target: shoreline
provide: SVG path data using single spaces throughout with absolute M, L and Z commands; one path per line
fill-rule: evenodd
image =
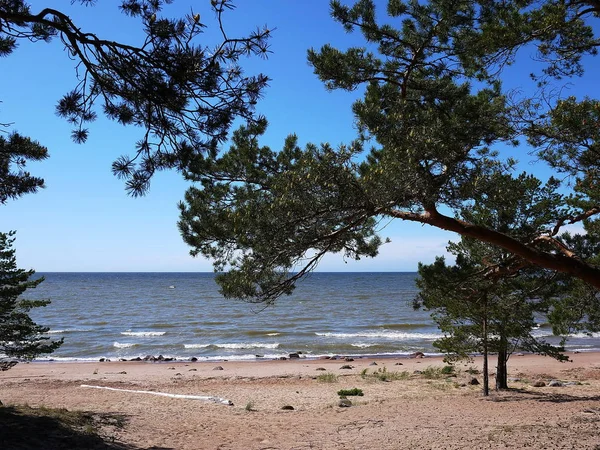
M 398 358 L 310 359 L 245 361 L 93 362 L 42 362 L 22 363 L 0 374 L 0 400 L 6 405 L 24 405 L 86 411 L 98 416 L 113 414 L 123 418 L 123 428 L 107 427 L 102 429 L 107 439 L 128 449 L 164 448 L 181 450 L 224 449 L 421 449 L 570 448 L 595 448 L 600 439 L 600 352 L 568 353 L 571 362 L 562 362 L 536 355 L 511 356 L 508 362 L 509 391 L 491 391 L 490 397 L 482 397 L 482 385 L 471 384 L 474 377 L 481 383 L 481 357 L 455 364 L 454 374 L 443 373 L 443 357 Z M 349 397 L 352 407 L 340 407 L 339 389 L 361 389 L 365 396 Z M 496 360 L 492 357 L 489 363 L 493 373 Z M 548 386 L 552 380 L 561 380 L 557 386 Z M 2 426 L 0 422 L 0 444 L 2 440 Z M 545 386 L 534 387 L 541 380 Z

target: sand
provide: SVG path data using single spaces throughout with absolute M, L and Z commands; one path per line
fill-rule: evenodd
M 440 368 L 445 365 L 440 358 L 327 360 L 300 360 L 248 362 L 151 362 L 41 363 L 20 364 L 0 375 L 0 399 L 6 405 L 26 404 L 123 415 L 126 420 L 124 427 L 102 430 L 109 439 L 130 449 L 465 449 L 533 448 L 538 449 L 600 449 L 600 353 L 568 354 L 573 361 L 564 363 L 533 355 L 513 355 L 509 361 L 510 390 L 482 397 L 481 386 L 468 384 L 474 376 L 481 382 L 482 376 L 468 373 L 468 369 L 481 368 L 481 358 L 469 363 L 456 365 L 457 377 L 426 378 L 428 368 Z M 337 390 L 361 388 L 365 396 L 351 397 L 352 407 L 340 407 Z M 532 387 L 534 381 L 562 380 L 563 386 Z M 282 406 L 292 406 L 294 410 L 282 410 Z M 378 378 L 398 378 L 383 382 Z M 342 369 L 342 365 L 351 365 L 352 369 Z

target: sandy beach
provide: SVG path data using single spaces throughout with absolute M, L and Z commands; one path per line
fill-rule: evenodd
M 116 448 L 143 449 L 495 449 L 503 448 L 570 449 L 600 449 L 600 353 L 569 354 L 572 362 L 560 363 L 548 358 L 529 355 L 513 355 L 509 362 L 510 390 L 482 397 L 480 385 L 471 384 L 474 377 L 481 383 L 481 359 L 455 365 L 454 374 L 440 373 L 445 364 L 441 358 L 326 360 L 297 359 L 282 361 L 241 362 L 166 362 L 22 363 L 0 374 L 0 400 L 6 405 L 26 405 L 115 414 L 123 417 L 122 427 L 107 426 L 101 432 Z M 348 396 L 351 407 L 340 406 L 339 389 L 362 389 L 364 396 Z M 533 387 L 541 380 L 546 386 Z

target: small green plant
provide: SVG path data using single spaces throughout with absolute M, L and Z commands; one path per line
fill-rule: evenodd
M 480 372 L 476 367 L 470 366 L 465 372 L 471 375 L 475 375 L 480 374 Z
M 317 376 L 317 380 L 318 382 L 329 383 L 333 383 L 338 381 L 338 376 L 332 373 L 324 373 Z
M 368 373 L 368 369 L 366 368 L 364 368 L 361 372 L 360 374 L 361 378 L 365 379 L 366 377 L 367 379 Z
M 425 369 L 421 371 L 421 375 L 423 378 L 430 379 L 438 379 L 446 377 L 448 374 L 448 372 L 445 372 L 445 367 L 452 367 L 450 366 L 446 366 L 443 368 L 431 366 L 430 366 Z
M 445 365 L 441 370 L 441 374 L 446 375 L 450 375 L 455 373 L 455 369 L 454 366 L 449 365 Z
M 255 407 L 254 406 L 254 402 L 252 401 L 248 401 L 245 407 L 245 410 L 249 412 L 256 411 Z
M 371 376 L 377 380 L 382 381 L 386 381 L 405 380 L 409 378 L 410 374 L 406 371 L 401 372 L 395 371 L 388 371 L 386 367 L 383 367 L 372 373 Z
M 358 388 L 354 388 L 350 389 L 343 389 L 338 391 L 337 393 L 340 397 L 353 396 L 363 396 L 364 394 L 362 390 Z

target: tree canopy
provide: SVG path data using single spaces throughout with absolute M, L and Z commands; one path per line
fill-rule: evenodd
M 206 25 L 203 17 L 209 4 L 203 5 L 200 12 L 191 11 L 184 17 L 171 18 L 162 16 L 163 7 L 172 0 L 122 0 L 119 4 L 120 12 L 139 20 L 141 40 L 133 43 L 119 42 L 82 29 L 64 10 L 45 8 L 35 12 L 25 0 L 0 0 L 0 57 L 10 57 L 22 40 L 45 43 L 58 39 L 75 65 L 74 88 L 57 101 L 56 113 L 73 125 L 72 137 L 75 142 L 85 142 L 90 132 L 88 126 L 100 113 L 121 124 L 139 127 L 141 136 L 132 154 L 122 156 L 113 163 L 113 172 L 126 180 L 126 188 L 133 196 L 147 192 L 152 174 L 165 168 L 185 171 L 191 161 L 215 155 L 219 147 L 227 138 L 230 126 L 237 117 L 254 121 L 254 107 L 268 81 L 265 75 L 246 75 L 239 60 L 246 55 L 267 55 L 270 29 L 261 28 L 247 36 L 235 36 L 228 33 L 222 17 L 234 6 L 230 0 L 211 0 L 210 5 L 215 14 L 219 38 L 212 43 L 202 41 Z M 13 132 L 9 138 L 0 140 L 0 155 L 2 166 L 17 165 L 18 172 L 2 169 L 0 182 L 6 191 L 0 201 L 18 195 L 18 190 L 9 187 L 15 174 L 22 177 L 22 193 L 34 191 L 43 185 L 43 180 L 31 176 L 22 169 L 27 159 L 38 159 L 45 150 L 41 145 Z M 94 0 L 73 0 L 72 4 L 93 8 Z
M 488 275 L 516 273 L 528 265 L 566 274 L 600 289 L 599 242 L 598 138 L 600 105 L 597 99 L 562 97 L 556 87 L 583 73 L 585 58 L 596 55 L 599 43 L 592 26 L 600 11 L 597 2 L 526 1 L 388 1 L 385 17 L 372 0 L 360 0 L 349 6 L 335 0 L 331 2 L 332 17 L 349 32 L 362 32 L 365 46 L 339 50 L 332 44 L 308 51 L 308 60 L 328 89 L 364 90 L 364 97 L 352 106 L 359 135 L 355 141 L 334 149 L 330 144 L 298 146 L 296 136 L 290 136 L 280 149 L 273 150 L 258 143 L 267 126 L 257 123 L 236 131 L 230 150 L 203 164 L 189 167 L 187 177 L 195 183 L 181 204 L 180 230 L 193 253 L 213 258 L 225 295 L 269 302 L 292 289 L 295 281 L 314 268 L 326 252 L 342 252 L 349 258 L 375 257 L 382 242 L 378 222 L 395 218 L 434 226 L 502 248 L 510 256 L 488 266 Z M 518 228 L 504 229 L 485 216 L 477 218 L 465 214 L 490 195 L 502 202 L 521 202 L 531 206 L 529 212 L 523 211 Z M 533 157 L 554 170 L 554 177 L 544 181 L 534 194 L 522 187 L 536 177 L 515 174 L 516 161 L 503 157 L 502 149 L 512 145 L 527 145 Z M 536 87 L 520 96 L 502 86 L 503 69 L 524 59 L 526 50 L 536 49 L 542 68 L 531 76 Z M 567 234 L 565 225 L 577 225 L 585 231 Z

